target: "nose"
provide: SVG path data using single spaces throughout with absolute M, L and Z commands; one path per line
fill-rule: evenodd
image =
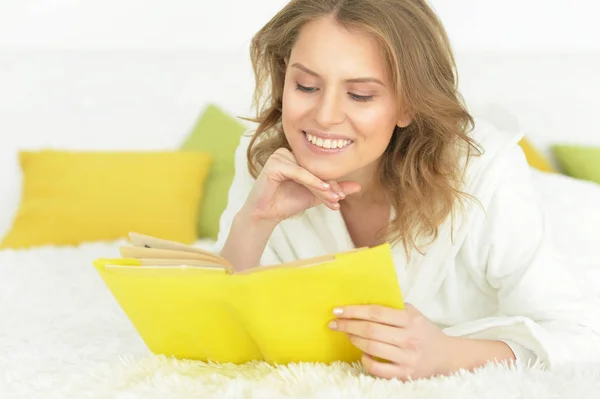
M 324 128 L 328 128 L 330 126 L 342 123 L 345 119 L 345 113 L 343 109 L 342 101 L 335 91 L 331 90 L 326 92 L 321 96 L 317 105 L 315 121 Z

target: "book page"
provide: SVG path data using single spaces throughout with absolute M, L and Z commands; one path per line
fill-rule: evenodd
M 280 264 L 268 265 L 264 266 L 260 266 L 248 269 L 238 272 L 234 272 L 237 274 L 248 274 L 262 271 L 266 269 L 281 268 L 303 267 L 316 266 L 335 261 L 338 254 L 330 254 L 311 258 L 298 260 L 297 261 Z M 339 254 L 346 254 L 361 251 L 369 248 L 363 247 L 355 248 L 345 252 Z
M 221 269 L 226 269 L 223 265 L 219 264 L 209 261 L 204 261 L 192 259 L 170 259 L 148 258 L 139 258 L 140 263 L 141 267 L 150 266 L 184 266 L 199 267 Z
M 169 240 L 166 240 L 154 237 L 133 232 L 129 233 L 129 239 L 133 246 L 138 247 L 165 249 L 186 252 L 190 252 L 208 255 L 224 260 L 221 256 L 215 253 L 196 247 Z
M 161 249 L 179 252 L 185 252 L 202 255 L 194 258 L 185 258 L 188 259 L 209 259 L 218 264 L 223 265 L 232 270 L 232 267 L 226 259 L 215 253 L 199 248 L 173 241 L 158 238 L 130 231 L 129 236 L 130 241 L 135 248 L 150 248 Z
M 229 263 L 222 258 L 216 257 L 211 254 L 199 253 L 165 249 L 151 248 L 128 246 L 123 246 L 119 248 L 120 253 L 123 258 L 147 259 L 160 259 L 174 261 L 174 260 L 181 261 L 189 261 L 193 260 L 220 266 L 229 269 L 230 267 Z

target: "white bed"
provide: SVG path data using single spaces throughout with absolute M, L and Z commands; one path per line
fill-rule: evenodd
M 116 255 L 119 242 L 93 242 L 70 248 L 39 248 L 23 251 L 0 251 L 0 399 L 9 398 L 253 398 L 276 397 L 359 398 L 369 397 L 402 398 L 497 398 L 520 397 L 551 398 L 597 398 L 600 391 L 600 366 L 545 372 L 538 367 L 510 370 L 503 366 L 490 366 L 471 374 L 404 384 L 362 376 L 359 367 L 300 365 L 273 369 L 259 363 L 237 368 L 171 360 L 151 355 L 91 265 L 93 258 Z M 102 51 L 66 51 L 46 52 L 5 52 L 0 55 L 0 206 L 0 235 L 8 229 L 20 197 L 20 177 L 15 159 L 17 149 L 46 147 L 131 149 L 174 148 L 180 144 L 203 105 L 213 101 L 235 114 L 246 114 L 251 92 L 251 76 L 245 51 L 236 54 L 179 52 L 146 53 Z M 537 55 L 465 54 L 459 56 L 462 89 L 472 110 L 502 127 L 521 130 L 546 153 L 552 142 L 600 143 L 600 79 L 595 71 L 600 70 L 600 54 L 564 56 L 558 55 Z M 573 271 L 593 294 L 600 297 L 600 185 L 533 172 L 535 183 L 556 226 L 555 242 L 572 260 Z M 198 245 L 210 247 L 211 241 L 198 241 Z
M 364 374 L 360 367 L 340 364 L 327 367 L 305 364 L 274 368 L 259 362 L 242 366 L 218 365 L 172 360 L 151 354 L 97 274 L 91 263 L 94 258 L 117 256 L 118 247 L 125 241 L 85 243 L 77 247 L 58 248 L 48 247 L 18 251 L 0 250 L 0 397 L 5 398 L 233 398 L 293 397 L 344 398 L 382 397 L 391 398 L 500 398 L 528 396 L 539 398 L 596 398 L 600 389 L 600 366 L 546 372 L 539 367 L 510 369 L 500 365 L 491 365 L 475 372 L 450 377 L 404 384 L 374 379 Z M 600 223 L 600 186 L 534 172 L 535 182 L 561 232 L 556 234 L 556 244 L 572 257 L 574 269 L 584 285 L 588 286 L 600 299 L 600 255 L 596 248 Z M 196 244 L 209 250 L 212 246 L 212 241 L 202 240 Z

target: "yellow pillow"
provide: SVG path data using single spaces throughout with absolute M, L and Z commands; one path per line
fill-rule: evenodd
M 23 178 L 22 199 L 12 227 L 1 244 L 0 248 L 19 248 L 46 245 L 76 245 L 84 242 L 122 239 L 131 231 L 138 231 L 168 239 L 191 243 L 197 238 L 196 232 L 198 205 L 202 199 L 204 184 L 212 164 L 212 157 L 206 153 L 189 151 L 107 152 L 77 152 L 50 150 L 36 151 L 21 151 L 19 157 Z
M 527 138 L 523 138 L 519 143 L 525 155 L 529 165 L 541 171 L 545 172 L 556 173 L 555 169 L 546 157 L 541 153 L 529 142 Z

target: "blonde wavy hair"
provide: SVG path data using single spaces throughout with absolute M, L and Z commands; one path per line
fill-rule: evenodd
M 258 31 L 251 41 L 250 52 L 256 84 L 253 102 L 257 117 L 247 119 L 258 124 L 247 151 L 248 165 L 251 175 L 256 178 L 269 156 L 280 147 L 290 148 L 282 128 L 282 99 L 286 68 L 285 60 L 289 55 L 303 25 L 320 17 L 331 16 L 342 26 L 371 35 L 381 47 L 382 53 L 389 69 L 394 92 L 398 97 L 398 103 L 405 105 L 412 118 L 411 124 L 404 128 L 397 127 L 379 165 L 380 184 L 385 187 L 395 214 L 385 232 L 386 240 L 393 242 L 402 241 L 406 252 L 411 248 L 419 250 L 417 243 L 420 237 L 430 237 L 433 242 L 438 236 L 439 227 L 453 212 L 455 203 L 465 195 L 460 190 L 462 182 L 461 153 L 457 148 L 466 148 L 467 159 L 477 145 L 467 134 L 474 126 L 474 120 L 467 110 L 459 93 L 455 61 L 447 35 L 437 16 L 424 0 L 292 0 Z

